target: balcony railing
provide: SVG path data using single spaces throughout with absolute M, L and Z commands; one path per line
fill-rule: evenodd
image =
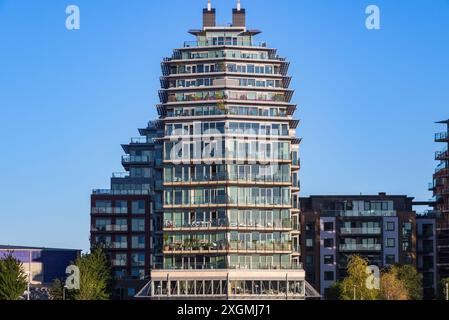
M 129 178 L 130 177 L 130 173 L 128 172 L 120 172 L 116 173 L 113 173 L 112 178 L 121 179 Z
M 244 101 L 256 101 L 261 102 L 265 101 L 272 102 L 287 102 L 286 96 L 280 93 L 271 95 L 267 94 L 243 94 L 235 93 L 231 92 L 227 94 L 215 94 L 203 93 L 199 92 L 194 94 L 178 95 L 172 94 L 168 95 L 167 101 L 170 103 L 182 102 L 207 101 L 237 100 Z
M 136 137 L 131 139 L 131 144 L 148 144 L 153 143 L 153 139 L 146 137 Z
M 436 152 L 435 156 L 435 160 L 439 160 L 441 161 L 448 160 L 449 158 L 449 151 L 447 150 L 442 150 L 444 151 L 440 151 Z
M 225 262 L 220 262 L 218 263 L 191 263 L 179 264 L 175 265 L 169 264 L 156 263 L 152 265 L 152 270 L 209 270 L 240 269 L 263 270 L 303 270 L 303 263 L 293 263 L 271 264 L 259 264 L 255 265 L 251 264 L 247 265 L 241 264 L 228 264 Z
M 128 195 L 135 196 L 148 195 L 150 194 L 149 190 L 121 190 L 101 189 L 97 189 L 93 190 L 93 195 L 125 195 L 130 196 Z
M 191 223 L 187 223 L 170 221 L 165 221 L 164 228 L 169 230 L 171 229 L 198 230 L 198 229 L 202 230 L 223 228 L 224 229 L 240 229 L 247 230 L 245 229 L 264 230 L 291 229 L 292 229 L 292 223 L 290 219 L 278 220 L 269 222 L 255 221 L 245 221 L 241 222 L 237 221 L 230 221 L 226 219 L 217 219 L 210 221 L 195 221 Z
M 128 226 L 126 225 L 110 225 L 100 226 L 96 225 L 98 226 L 92 226 L 92 228 L 91 230 L 95 232 L 127 232 L 128 230 Z
M 436 133 L 435 136 L 435 142 L 444 142 L 449 140 L 449 133 L 447 132 L 443 132 L 439 133 Z
M 173 203 L 165 203 L 164 206 L 168 208 L 175 207 L 198 206 L 203 206 L 214 207 L 218 205 L 229 206 L 238 206 L 247 207 L 251 206 L 258 207 L 274 207 L 291 208 L 291 199 L 275 199 L 268 197 L 246 197 L 236 199 L 232 197 L 223 195 L 224 196 L 217 196 L 209 198 L 201 197 L 191 197 L 189 200 L 191 201 L 183 201 L 176 202 L 176 198 Z
M 380 251 L 383 249 L 382 248 L 381 244 L 341 244 L 339 247 L 340 251 Z
M 194 177 L 194 180 L 185 181 L 181 179 L 172 179 L 171 182 L 168 178 L 163 182 L 166 184 L 183 184 L 183 185 L 204 183 L 223 182 L 229 183 L 230 182 L 242 183 L 251 184 L 255 183 L 268 184 L 282 183 L 283 184 L 292 184 L 291 175 L 284 176 L 280 175 L 267 176 L 257 175 L 252 175 L 240 176 L 233 174 L 223 173 L 210 176 Z
M 363 228 L 341 228 L 341 230 L 340 231 L 342 235 L 380 235 L 381 233 L 381 229 L 380 227 L 370 228 L 365 228 L 361 227 Z
M 335 217 L 333 216 L 340 217 L 392 217 L 396 216 L 396 211 L 379 211 L 375 210 L 359 211 L 355 211 L 335 210 L 323 210 L 321 215 Z
M 186 48 L 199 47 L 222 46 L 233 46 L 254 47 L 259 47 L 264 48 L 268 47 L 266 42 L 262 42 L 244 41 L 239 39 L 235 40 L 219 42 L 211 39 L 210 40 L 200 41 L 188 41 L 184 42 L 184 47 Z
M 122 156 L 122 163 L 131 164 L 150 164 L 152 160 L 151 157 L 147 156 L 134 156 L 124 155 L 126 156 Z
M 293 252 L 293 247 L 291 243 L 282 243 L 278 242 L 274 243 L 253 242 L 233 241 L 212 242 L 206 241 L 198 241 L 196 242 L 186 241 L 183 243 L 168 243 L 164 245 L 164 253 L 167 254 L 185 254 L 192 253 L 190 254 L 205 253 L 228 252 L 258 252 L 262 253 L 285 252 Z
M 126 207 L 94 207 L 91 209 L 91 213 L 94 214 L 117 214 L 119 215 L 128 213 L 128 208 Z

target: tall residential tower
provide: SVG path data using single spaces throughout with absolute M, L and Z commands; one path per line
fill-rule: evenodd
M 438 123 L 446 126 L 446 131 L 435 134 L 435 142 L 442 143 L 446 146 L 440 151 L 436 152 L 435 158 L 439 163 L 433 176 L 433 184 L 430 186 L 435 198 L 434 209 L 436 210 L 437 218 L 437 239 L 438 253 L 437 258 L 438 280 L 449 278 L 449 119 Z
M 240 7 L 240 1 L 232 13 L 232 25 L 222 26 L 216 25 L 215 11 L 210 2 L 203 12 L 203 29 L 189 31 L 196 39 L 175 50 L 172 57 L 163 60 L 160 96 L 161 103 L 157 107 L 160 119 L 140 131 L 141 137 L 122 147 L 127 154 L 122 161 L 128 173 L 113 176 L 111 190 L 95 191 L 92 197 L 92 243 L 106 243 L 117 274 L 125 282 L 133 278 L 148 282 L 136 297 L 159 299 L 202 298 L 215 299 L 249 299 L 253 298 L 304 299 L 306 294 L 305 276 L 300 260 L 299 193 L 299 140 L 295 135 L 299 121 L 292 119 L 297 106 L 291 102 L 293 90 L 289 89 L 291 78 L 287 74 L 289 63 L 264 42 L 255 42 L 253 38 L 261 32 L 246 28 L 246 11 Z M 126 287 L 128 295 L 132 296 L 137 288 Z

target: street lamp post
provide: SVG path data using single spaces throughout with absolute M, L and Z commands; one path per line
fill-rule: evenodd
M 30 298 L 30 292 L 31 274 L 31 265 L 32 253 L 30 248 L 29 252 L 28 271 L 28 275 L 27 292 L 27 299 L 29 302 Z

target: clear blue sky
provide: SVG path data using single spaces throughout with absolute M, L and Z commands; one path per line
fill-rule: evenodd
M 186 30 L 201 27 L 201 11 L 207 0 L 182 0 L 160 1 L 135 0 L 0 0 L 0 140 L 1 144 L 0 225 L 0 243 L 88 249 L 89 231 L 89 198 L 91 189 L 108 187 L 111 173 L 120 171 L 121 144 L 138 135 L 137 129 L 156 117 L 154 106 L 158 101 L 160 61 L 186 40 L 192 40 Z M 449 0 L 369 0 L 309 0 L 242 0 L 242 4 L 248 11 L 248 26 L 263 30 L 260 40 L 266 41 L 291 61 L 292 87 L 297 90 L 293 100 L 301 106 L 295 115 L 303 121 L 297 133 L 304 138 L 301 151 L 303 195 L 318 194 L 367 194 L 382 191 L 394 194 L 406 194 L 427 200 L 431 195 L 427 190 L 435 164 L 433 154 L 437 147 L 433 142 L 433 133 L 441 129 L 433 122 L 449 118 Z M 65 28 L 65 7 L 76 3 L 81 9 L 81 30 L 68 32 Z M 368 31 L 365 27 L 365 7 L 374 3 L 381 8 L 381 31 Z M 229 23 L 234 0 L 213 0 L 220 22 Z

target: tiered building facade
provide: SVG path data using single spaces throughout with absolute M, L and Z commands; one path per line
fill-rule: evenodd
M 122 279 L 123 288 L 122 297 L 133 296 L 156 299 L 239 299 L 244 298 L 305 299 L 306 284 L 300 256 L 299 198 L 299 140 L 295 135 L 299 121 L 292 119 L 297 106 L 291 102 L 294 91 L 288 88 L 292 77 L 287 76 L 289 62 L 277 55 L 277 50 L 252 39 L 261 32 L 246 28 L 246 11 L 239 6 L 233 10 L 233 23 L 229 26 L 217 26 L 214 11 L 210 3 L 203 13 L 203 29 L 189 31 L 197 40 L 193 42 L 187 42 L 162 63 L 160 103 L 157 107 L 160 119 L 140 131 L 141 137 L 122 147 L 126 154 L 121 161 L 127 173 L 113 175 L 110 190 L 95 190 L 92 196 L 92 244 L 106 244 L 117 278 Z

